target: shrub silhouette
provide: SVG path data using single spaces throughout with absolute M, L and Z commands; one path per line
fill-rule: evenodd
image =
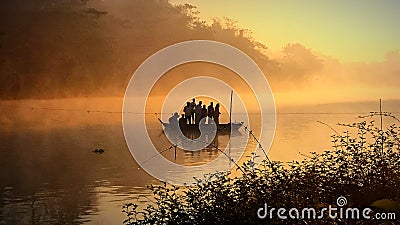
M 257 210 L 266 203 L 272 207 L 278 208 L 283 207 L 287 209 L 294 208 L 301 209 L 305 207 L 311 207 L 318 209 L 331 205 L 336 206 L 337 197 L 344 196 L 349 200 L 345 207 L 372 208 L 371 218 L 379 212 L 390 212 L 380 208 L 372 206 L 375 201 L 386 199 L 393 201 L 398 201 L 400 197 L 400 155 L 399 128 L 394 124 L 385 130 L 376 127 L 372 118 L 377 115 L 371 114 L 370 120 L 351 124 L 339 124 L 357 132 L 353 134 L 348 131 L 332 135 L 332 149 L 318 154 L 313 152 L 303 160 L 286 163 L 275 161 L 264 161 L 259 165 L 254 165 L 252 159 L 240 166 L 241 176 L 233 176 L 228 172 L 204 176 L 204 179 L 197 179 L 194 186 L 179 187 L 171 185 L 157 186 L 150 187 L 154 195 L 154 202 L 150 204 L 143 210 L 139 210 L 138 205 L 130 203 L 123 206 L 123 211 L 128 216 L 123 224 L 258 224 L 380 224 L 384 222 L 388 224 L 399 224 L 399 218 L 384 221 L 376 220 L 346 220 L 338 218 L 332 219 L 326 213 L 322 219 L 288 220 L 279 219 L 276 215 L 271 219 L 267 218 L 262 220 L 257 217 Z

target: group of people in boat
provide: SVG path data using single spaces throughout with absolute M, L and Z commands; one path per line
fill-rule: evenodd
M 207 117 L 213 119 L 217 126 L 219 125 L 220 107 L 219 103 L 217 103 L 214 108 L 213 102 L 212 102 L 207 106 L 201 101 L 199 101 L 197 105 L 194 97 L 191 102 L 187 102 L 185 107 L 184 107 L 182 116 L 179 119 L 179 126 L 183 126 L 187 124 L 199 124 L 201 120 L 202 119 Z M 176 113 L 171 117 L 169 122 L 172 123 L 176 121 L 178 116 L 178 114 Z

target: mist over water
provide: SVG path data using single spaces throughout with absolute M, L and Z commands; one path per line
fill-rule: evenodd
M 0 188 L 1 204 L 1 212 L 0 222 L 8 224 L 12 223 L 27 224 L 37 223 L 44 224 L 53 224 L 57 221 L 64 223 L 78 223 L 119 224 L 125 218 L 120 209 L 123 203 L 137 201 L 142 205 L 149 201 L 143 195 L 151 196 L 145 186 L 160 183 L 142 170 L 132 157 L 125 143 L 122 131 L 120 107 L 121 99 L 117 98 L 93 99 L 36 100 L 8 101 L 1 102 L 0 138 L 2 144 L 0 148 L 1 180 Z M 273 144 L 268 155 L 271 160 L 289 161 L 300 160 L 311 151 L 320 152 L 331 148 L 330 137 L 333 132 L 327 127 L 315 121 L 321 121 L 331 125 L 340 132 L 342 128 L 335 126 L 337 122 L 353 123 L 359 114 L 379 110 L 378 102 L 339 104 L 293 108 L 278 111 L 276 132 Z M 178 150 L 176 160 L 173 151 L 164 152 L 163 156 L 169 160 L 184 165 L 198 165 L 212 160 L 220 153 L 211 147 L 194 153 Z M 155 115 L 148 118 L 148 131 L 159 150 L 169 147 L 170 143 L 164 140 L 161 126 Z M 399 112 L 398 102 L 384 102 L 384 111 Z M 215 144 L 221 147 L 225 146 L 229 138 L 225 136 L 219 136 Z M 103 154 L 97 154 L 91 151 L 98 148 L 106 150 Z M 249 140 L 248 149 L 256 147 L 256 142 Z M 389 120 L 384 120 L 384 126 L 394 122 Z M 241 127 L 240 134 L 246 134 Z M 348 114 L 330 114 L 325 112 Z M 67 111 L 61 109 L 76 110 Z

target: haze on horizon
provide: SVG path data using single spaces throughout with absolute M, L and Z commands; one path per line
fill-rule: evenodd
M 192 5 L 173 5 L 173 4 L 191 2 L 172 0 L 172 4 L 165 0 L 139 0 L 135 1 L 119 0 L 110 1 L 92 0 L 54 1 L 4 0 L 0 12 L 1 17 L 0 44 L 0 98 L 5 99 L 113 96 L 122 97 L 131 76 L 136 69 L 147 57 L 166 46 L 183 41 L 201 39 L 220 41 L 235 46 L 249 55 L 259 66 L 265 74 L 273 90 L 277 103 L 284 105 L 384 99 L 399 99 L 400 70 L 399 42 L 392 39 L 399 40 L 400 26 L 396 26 L 398 15 L 392 12 L 397 3 L 388 1 L 388 6 L 381 4 L 377 9 L 378 15 L 367 17 L 373 14 L 373 4 L 368 0 L 364 4 L 370 7 L 364 10 L 357 8 L 359 2 L 346 5 L 342 2 L 337 6 L 339 11 L 325 15 L 321 15 L 333 8 L 332 3 L 321 3 L 308 7 L 287 1 L 268 7 L 270 3 L 253 2 L 249 3 L 240 3 L 236 1 L 197 2 Z M 216 73 L 201 65 L 192 69 L 199 73 Z M 362 23 L 360 29 L 348 34 L 357 24 L 350 23 L 349 16 L 356 16 L 353 22 Z M 323 27 L 337 29 L 335 33 L 324 32 Z M 365 55 L 359 62 L 346 62 L 350 59 L 359 57 Z M 269 20 L 259 16 L 264 12 L 271 16 Z M 322 8 L 326 10 L 318 13 L 310 14 L 310 10 L 314 12 Z M 272 20 L 281 14 L 285 15 L 279 20 Z M 207 16 L 219 17 L 211 22 Z M 321 24 L 328 18 L 331 24 Z M 293 26 L 295 18 L 300 26 Z M 366 33 L 361 32 L 366 30 L 370 24 L 371 29 Z M 272 9 L 279 10 L 274 13 L 267 13 Z M 282 49 L 276 54 L 277 46 Z
M 399 27 L 400 15 L 397 11 L 400 7 L 400 2 L 395 0 L 373 1 L 375 0 L 351 1 L 342 0 L 332 1 L 325 1 L 311 0 L 306 2 L 286 0 L 276 1 L 252 0 L 245 3 L 237 0 L 227 1 L 219 1 L 205 0 L 201 1 L 191 0 L 170 0 L 174 4 L 181 4 L 188 3 L 196 6 L 202 19 L 211 24 L 216 17 L 227 17 L 237 22 L 238 25 L 252 31 L 255 39 L 268 46 L 269 50 L 279 53 L 284 46 L 289 43 L 300 43 L 322 54 L 333 57 L 343 62 L 371 62 L 384 60 L 387 52 L 400 49 L 400 31 Z

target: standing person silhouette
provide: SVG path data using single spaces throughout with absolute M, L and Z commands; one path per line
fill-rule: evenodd
M 207 117 L 207 109 L 205 104 L 204 104 L 202 109 L 201 110 L 201 116 L 200 120 Z
M 196 108 L 195 98 L 193 98 L 191 104 L 190 102 L 191 112 L 192 110 L 191 115 L 191 121 L 194 125 L 195 121 L 195 106 Z
M 207 116 L 209 117 L 208 122 L 209 120 L 208 124 L 209 122 L 210 124 L 210 119 L 212 119 L 214 115 L 214 109 L 213 102 L 210 102 L 210 104 L 207 109 Z
M 185 117 L 187 120 L 187 124 L 191 124 L 192 106 L 191 108 L 190 103 L 191 102 L 187 102 L 187 103 L 183 110 L 185 115 Z
M 214 113 L 213 116 L 215 122 L 218 128 L 219 124 L 219 115 L 221 114 L 220 111 L 220 106 L 218 102 L 215 107 Z
M 199 105 L 198 103 L 195 107 L 195 123 L 198 124 L 199 124 L 200 121 L 202 117 L 202 101 L 199 101 Z

